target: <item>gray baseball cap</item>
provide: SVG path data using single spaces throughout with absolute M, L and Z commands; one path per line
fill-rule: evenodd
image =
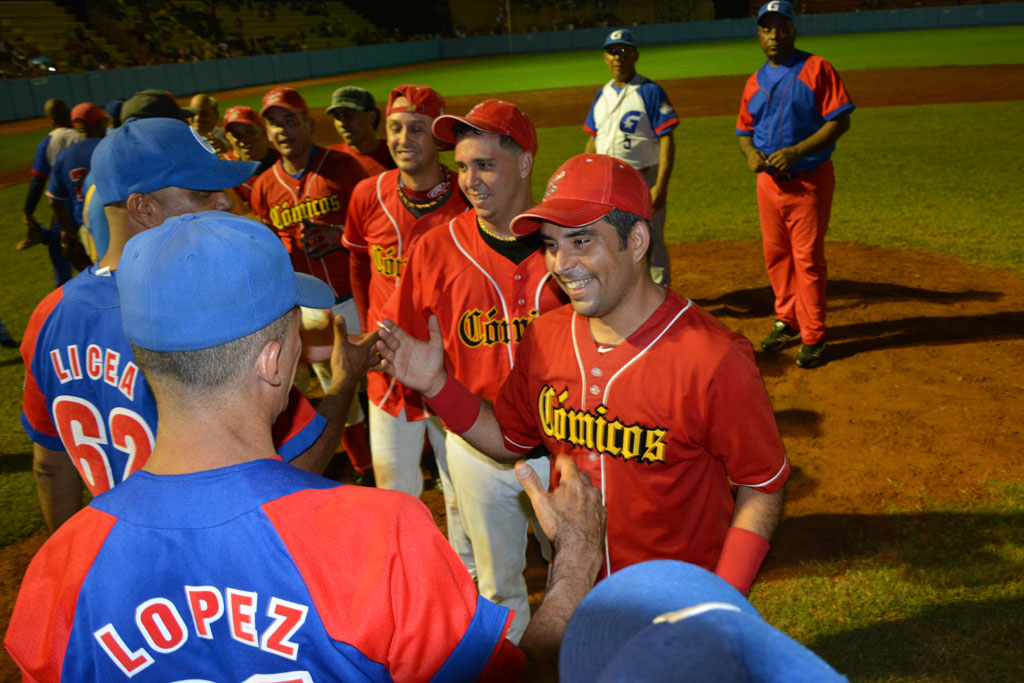
M 376 109 L 376 103 L 374 97 L 369 91 L 355 86 L 348 86 L 337 89 L 333 92 L 330 105 L 326 110 L 326 114 L 331 114 L 334 109 L 351 109 L 361 111 L 372 111 Z

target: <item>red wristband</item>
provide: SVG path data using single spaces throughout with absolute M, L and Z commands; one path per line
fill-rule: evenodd
M 440 392 L 433 397 L 426 399 L 428 404 L 435 414 L 443 420 L 447 428 L 454 433 L 461 434 L 469 430 L 476 421 L 481 409 L 481 403 L 479 398 L 473 394 L 449 372 L 445 383 Z
M 756 533 L 737 527 L 729 527 L 715 571 L 717 575 L 738 589 L 744 596 L 748 593 L 762 562 L 770 547 L 769 542 Z

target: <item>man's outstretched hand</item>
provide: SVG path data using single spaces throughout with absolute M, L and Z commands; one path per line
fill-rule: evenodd
M 558 487 L 551 493 L 544 487 L 538 475 L 526 461 L 518 461 L 514 467 L 517 478 L 530 499 L 541 527 L 558 552 L 567 552 L 578 560 L 586 562 L 592 572 L 589 579 L 592 584 L 601 565 L 606 519 L 606 511 L 602 503 L 600 491 L 592 485 L 587 474 L 579 472 L 573 460 L 567 456 L 559 456 L 556 460 L 555 467 L 559 475 Z
M 404 330 L 391 320 L 386 320 L 382 323 L 377 348 L 382 358 L 382 369 L 406 386 L 421 393 L 425 398 L 431 398 L 441 391 L 447 378 L 444 366 L 444 350 L 439 321 L 435 315 L 428 319 L 429 341 L 421 341 L 407 334 Z

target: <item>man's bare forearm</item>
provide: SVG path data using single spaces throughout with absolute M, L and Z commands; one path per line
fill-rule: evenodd
M 551 541 L 554 548 L 551 578 L 542 602 L 520 641 L 520 646 L 527 654 L 528 670 L 524 681 L 557 681 L 559 652 L 566 627 L 580 601 L 592 587 L 601 568 L 606 516 L 599 491 L 590 484 L 589 477 L 580 473 L 569 457 L 559 457 L 554 464 L 559 476 L 559 484 L 553 492 L 546 491 L 536 473 L 525 463 L 516 463 L 516 475 L 530 499 L 540 525 Z
M 475 448 L 501 464 L 511 465 L 527 456 L 521 453 L 509 450 L 505 445 L 504 437 L 499 424 L 494 414 L 492 405 L 487 401 L 480 399 L 481 405 L 479 414 L 471 429 L 459 435 Z
M 46 526 L 51 533 L 57 529 L 81 508 L 82 496 L 82 481 L 68 454 L 63 451 L 53 451 L 34 443 L 33 462 L 33 472 L 39 501 Z
M 336 453 L 346 426 L 350 409 L 358 384 L 358 378 L 347 372 L 341 378 L 333 376 L 331 385 L 317 406 L 317 412 L 325 418 L 326 425 L 317 440 L 303 453 L 291 461 L 292 465 L 321 475 L 326 469 Z
M 61 230 L 62 234 L 67 237 L 78 236 L 68 210 L 67 202 L 63 200 L 51 199 L 50 204 Z
M 658 174 L 656 183 L 667 188 L 670 176 L 674 166 L 675 147 L 673 134 L 671 132 L 664 135 L 659 138 L 659 159 Z
M 736 492 L 736 500 L 731 525 L 757 534 L 769 542 L 781 516 L 783 504 L 783 489 L 769 494 L 744 486 L 739 486 Z
M 350 409 L 360 381 L 366 374 L 367 370 L 378 363 L 375 348 L 377 333 L 364 334 L 357 342 L 349 341 L 343 318 L 334 316 L 335 332 L 334 347 L 331 358 L 332 381 L 316 410 L 325 418 L 327 423 L 323 431 L 313 445 L 290 463 L 295 466 L 319 474 L 324 472 L 336 452 L 347 423 Z
M 567 625 L 580 602 L 593 586 L 601 565 L 599 557 L 595 565 L 587 566 L 571 557 L 573 551 L 568 549 L 557 553 L 552 563 L 551 579 L 545 592 L 543 601 L 533 616 L 520 642 L 520 647 L 527 653 L 528 663 L 527 675 L 523 680 L 557 680 L 558 662 L 560 648 Z

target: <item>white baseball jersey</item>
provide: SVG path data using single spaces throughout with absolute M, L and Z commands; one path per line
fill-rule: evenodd
M 643 169 L 657 165 L 659 161 L 659 137 L 672 131 L 678 123 L 678 118 L 664 90 L 659 85 L 636 73 L 625 87 L 618 89 L 614 86 L 614 81 L 610 81 L 597 93 L 583 128 L 595 138 L 597 153 L 609 155 L 624 160 L 634 168 Z

